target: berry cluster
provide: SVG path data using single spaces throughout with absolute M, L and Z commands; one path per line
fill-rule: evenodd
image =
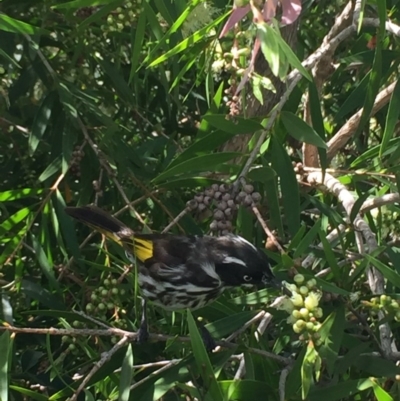
M 70 163 L 70 170 L 71 174 L 77 177 L 80 177 L 81 173 L 80 163 L 82 160 L 85 154 L 83 150 L 82 150 L 80 146 L 76 146 L 74 152 L 73 150 L 72 155 Z
M 107 25 L 102 26 L 103 31 L 108 32 L 120 32 L 126 27 L 131 27 L 132 24 L 136 17 L 136 14 L 140 12 L 141 7 L 137 4 L 133 4 L 133 3 L 129 1 L 120 7 L 117 7 L 112 13 L 108 15 L 107 20 Z M 135 2 L 140 4 L 140 1 Z
M 399 300 L 383 294 L 379 297 L 374 297 L 369 301 L 361 301 L 362 304 L 370 309 L 371 316 L 376 317 L 379 311 L 383 311 L 387 316 L 392 316 L 396 322 L 400 322 L 400 309 Z
M 125 289 L 118 288 L 118 279 L 104 279 L 103 286 L 98 287 L 91 293 L 90 298 L 91 302 L 86 304 L 86 311 L 92 315 L 106 321 L 106 311 L 114 310 L 119 301 L 119 295 L 123 296 L 125 293 Z
M 232 224 L 233 219 L 240 205 L 248 207 L 261 201 L 261 194 L 255 191 L 253 185 L 249 184 L 244 185 L 242 190 L 235 197 L 233 185 L 229 184 L 214 184 L 202 191 L 198 193 L 193 199 L 187 202 L 187 208 L 191 211 L 202 213 L 208 210 L 213 210 L 213 219 L 210 224 L 210 230 L 215 233 L 225 235 L 231 232 L 233 227 Z
M 300 334 L 299 339 L 301 341 L 307 341 L 311 339 L 315 341 L 316 345 L 319 345 L 320 337 L 318 331 L 322 324 L 317 320 L 323 318 L 323 311 L 319 304 L 322 294 L 316 287 L 317 281 L 313 279 L 306 281 L 304 276 L 298 273 L 294 278 L 295 284 L 287 284 L 287 288 L 291 291 L 292 295 L 288 300 L 288 303 L 284 309 L 292 314 L 288 319 L 288 323 L 292 324 L 293 330 L 296 334 Z

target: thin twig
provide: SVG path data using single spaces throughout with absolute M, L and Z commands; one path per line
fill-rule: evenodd
M 21 328 L 9 325 L 0 326 L 0 332 L 8 331 L 12 333 L 24 333 L 48 335 L 56 335 L 61 336 L 66 335 L 75 337 L 80 336 L 113 336 L 126 337 L 131 341 L 137 339 L 137 332 L 132 332 L 116 328 L 100 329 L 78 329 L 70 328 L 66 329 L 50 328 Z M 246 350 L 251 353 L 275 360 L 280 363 L 287 365 L 292 363 L 292 359 L 288 358 L 266 351 L 250 347 L 247 347 Z M 167 341 L 174 340 L 187 343 L 192 341 L 190 337 L 165 335 L 161 334 L 149 333 L 149 341 L 152 342 Z M 225 341 L 216 341 L 216 345 L 226 348 L 232 349 L 237 348 L 238 344 Z
M 240 360 L 238 368 L 234 376 L 234 380 L 241 380 L 244 376 L 246 374 L 246 370 L 245 359 L 243 354 L 241 354 L 241 359 L 240 357 L 239 362 Z
M 245 331 L 246 331 L 248 327 L 249 327 L 256 322 L 260 320 L 264 316 L 266 312 L 264 311 L 260 311 L 260 312 L 248 321 L 242 326 L 237 330 L 227 337 L 225 341 L 230 342 Z
M 263 229 L 266 234 L 271 240 L 273 243 L 282 254 L 286 252 L 285 251 L 281 245 L 279 243 L 274 235 L 269 229 L 266 223 L 256 205 L 254 203 L 250 206 L 254 214 L 258 220 Z
M 69 401 L 76 401 L 80 393 L 87 385 L 90 380 L 94 375 L 105 363 L 111 359 L 111 358 L 117 351 L 128 343 L 129 339 L 128 337 L 122 337 L 112 348 L 112 349 L 106 352 L 102 353 L 100 360 L 96 362 L 91 370 L 85 377 L 75 392 L 69 399 Z
M 162 231 L 161 233 L 163 234 L 168 232 L 174 225 L 177 225 L 180 220 L 188 213 L 189 209 L 187 208 L 185 208 L 175 217 L 173 219 Z
M 145 382 L 149 380 L 163 372 L 169 369 L 173 366 L 174 366 L 180 362 L 180 360 L 170 360 L 169 363 L 164 366 L 152 372 L 141 380 L 137 382 L 130 386 L 130 391 L 131 391 L 143 384 Z

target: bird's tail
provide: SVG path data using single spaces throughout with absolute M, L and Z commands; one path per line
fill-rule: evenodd
M 134 231 L 119 220 L 96 206 L 85 206 L 81 207 L 66 207 L 65 210 L 67 214 L 95 230 L 100 232 L 108 238 L 114 241 L 124 248 L 128 252 L 135 255 L 139 259 L 143 261 L 151 257 L 153 252 L 153 246 L 152 241 L 145 239 L 135 237 Z

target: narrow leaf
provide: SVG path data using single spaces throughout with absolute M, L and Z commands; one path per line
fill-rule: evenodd
M 324 140 L 320 137 L 316 131 L 296 115 L 290 112 L 286 111 L 281 111 L 281 118 L 284 125 L 290 135 L 301 142 L 307 143 L 323 149 L 327 149 L 327 146 Z
M 379 152 L 379 157 L 382 158 L 383 154 L 392 138 L 395 128 L 399 118 L 400 112 L 400 78 L 397 82 L 393 91 L 386 116 L 385 128 Z
M 132 379 L 133 365 L 133 355 L 132 346 L 133 345 L 129 344 L 122 364 L 120 380 L 119 385 L 119 401 L 129 401 L 130 391 L 130 387 Z
M 224 401 L 224 397 L 214 374 L 210 360 L 208 356 L 201 337 L 196 324 L 190 310 L 187 310 L 187 319 L 188 323 L 191 342 L 194 356 L 205 386 L 208 390 L 211 396 L 213 401 Z

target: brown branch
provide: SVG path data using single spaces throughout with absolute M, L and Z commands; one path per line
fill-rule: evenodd
M 344 147 L 347 142 L 357 130 L 363 112 L 363 108 L 362 108 L 350 118 L 332 138 L 327 143 L 328 147 L 327 156 L 328 160 L 330 160 L 338 153 L 340 149 Z M 376 98 L 371 112 L 371 116 L 375 114 L 386 105 L 389 101 L 396 84 L 396 81 L 388 86 L 379 93 Z
M 346 187 L 330 174 L 312 173 L 308 177 L 308 182 L 313 185 L 318 186 L 322 185 L 328 189 L 328 191 L 335 195 L 343 206 L 348 216 L 350 216 L 353 208 L 356 201 Z M 377 243 L 374 235 L 367 223 L 362 218 L 358 213 L 352 223 L 355 229 L 355 233 L 363 236 L 368 248 L 368 252 L 370 253 L 377 249 Z M 367 271 L 368 283 L 373 294 L 382 294 L 384 291 L 384 286 L 385 284 L 383 275 L 374 267 L 370 267 Z M 393 351 L 397 351 L 392 344 L 391 337 L 391 333 L 389 325 L 387 323 L 379 325 L 381 345 L 386 355 L 391 356 Z M 360 254 L 366 254 L 361 240 L 358 244 Z
M 66 335 L 75 337 L 80 336 L 114 336 L 125 337 L 131 341 L 137 339 L 137 333 L 115 328 L 101 329 L 76 329 L 70 328 L 66 329 L 50 328 L 21 328 L 9 325 L 0 326 L 0 332 L 8 331 L 11 333 L 17 333 L 51 335 L 56 335 L 61 336 Z M 270 352 L 250 347 L 246 347 L 247 351 L 276 361 L 286 365 L 290 364 L 293 362 L 291 358 L 287 358 Z M 183 342 L 191 342 L 191 337 L 165 335 L 161 334 L 149 333 L 149 341 L 153 342 L 175 340 Z M 238 344 L 225 341 L 216 341 L 216 344 L 221 347 L 232 349 L 237 348 Z

